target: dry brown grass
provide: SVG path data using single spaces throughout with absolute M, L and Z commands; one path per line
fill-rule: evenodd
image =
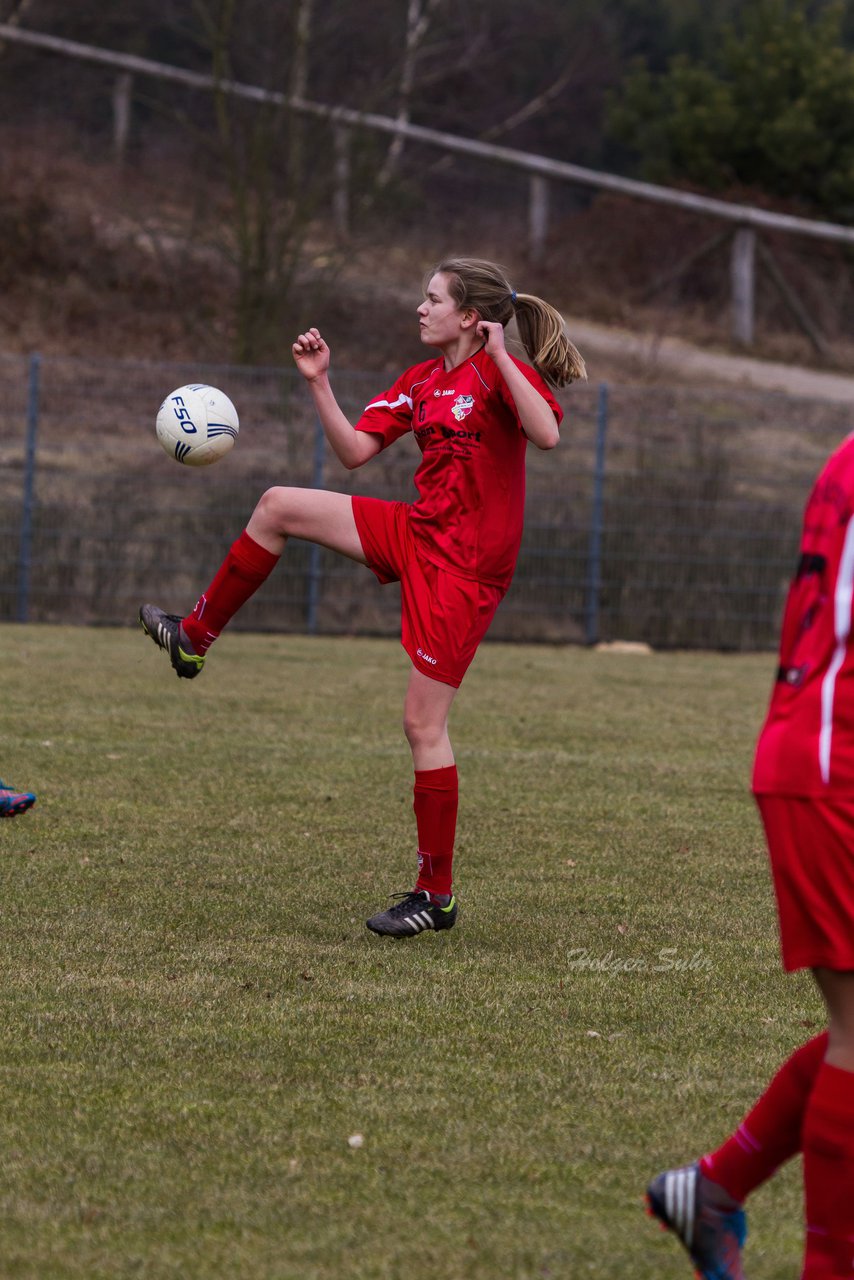
M 1 350 L 149 358 L 230 360 L 234 349 L 232 310 L 234 271 L 211 244 L 223 232 L 214 192 L 201 216 L 178 150 L 138 156 L 119 170 L 107 154 L 86 154 L 73 132 L 4 129 L 0 158 L 0 225 L 4 246 L 0 277 L 0 346 Z M 714 235 L 714 224 L 692 215 L 604 195 L 582 210 L 555 219 L 547 266 L 536 268 L 526 261 L 517 208 L 501 221 L 491 205 L 474 224 L 469 210 L 427 208 L 366 218 L 348 246 L 336 246 L 326 230 L 317 227 L 305 249 L 301 278 L 289 310 L 295 329 L 314 322 L 335 334 L 337 364 L 342 368 L 394 368 L 420 353 L 412 321 L 423 268 L 453 245 L 499 258 L 527 290 L 545 294 L 566 312 L 656 335 L 674 334 L 723 351 L 728 349 L 728 257 L 724 248 L 674 286 L 650 299 L 645 290 L 661 271 Z M 787 239 L 771 245 L 788 279 L 796 286 L 833 347 L 830 367 L 849 368 L 854 352 L 849 336 L 853 298 L 846 257 L 841 250 Z M 760 281 L 757 305 L 757 356 L 809 365 L 822 364 L 767 282 Z M 607 356 L 599 360 L 598 377 L 638 381 L 674 380 L 629 357 Z M 262 360 L 275 362 L 279 348 L 274 337 Z

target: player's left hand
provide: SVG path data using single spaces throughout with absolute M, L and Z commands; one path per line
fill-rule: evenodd
M 498 322 L 491 322 L 480 320 L 476 327 L 476 333 L 485 340 L 485 349 L 487 354 L 494 358 L 506 350 L 505 345 L 504 326 Z

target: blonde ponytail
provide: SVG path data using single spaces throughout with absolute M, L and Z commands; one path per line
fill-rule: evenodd
M 516 294 L 514 306 L 520 339 L 532 362 L 548 383 L 555 387 L 562 387 L 578 379 L 587 379 L 585 361 L 566 333 L 563 317 L 548 303 L 534 295 Z
M 535 295 L 517 293 L 511 288 L 503 268 L 489 261 L 471 258 L 452 258 L 441 262 L 428 273 L 427 279 L 438 273 L 448 275 L 449 292 L 459 308 L 470 307 L 485 321 L 507 324 L 515 313 L 521 342 L 535 368 L 551 386 L 559 388 L 587 375 L 584 360 L 567 335 L 563 318 L 555 308 Z

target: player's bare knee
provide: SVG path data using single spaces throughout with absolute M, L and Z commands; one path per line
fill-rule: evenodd
M 273 532 L 280 533 L 287 533 L 289 519 L 292 512 L 292 503 L 290 499 L 293 490 L 283 486 L 274 486 L 264 492 L 256 505 L 254 515 L 263 526 Z
M 446 732 L 446 725 L 444 720 L 440 723 L 435 722 L 429 717 L 418 711 L 405 709 L 403 723 L 404 733 L 411 748 L 428 748 L 438 745 L 444 737 Z
M 404 734 L 410 746 L 414 748 L 418 743 L 419 726 L 416 718 L 407 710 L 404 710 L 403 727 Z

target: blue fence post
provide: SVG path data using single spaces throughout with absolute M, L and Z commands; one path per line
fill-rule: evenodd
M 586 599 L 585 639 L 588 644 L 595 644 L 599 638 L 599 617 L 601 582 L 602 538 L 605 463 L 608 411 L 608 384 L 600 383 L 598 390 L 596 429 L 596 443 L 588 559 L 588 573 Z
M 322 549 L 318 544 L 310 544 L 307 586 L 306 622 L 308 634 L 313 635 L 317 633 L 321 578 L 321 563 Z M 318 489 L 324 488 L 325 438 L 321 422 L 318 417 L 315 422 L 312 487 Z
M 32 555 L 32 538 L 37 436 L 39 416 L 39 402 L 41 371 L 41 357 L 37 352 L 30 355 L 29 366 L 28 389 L 26 421 L 26 444 L 18 566 L 18 584 L 16 618 L 18 622 L 27 622 L 29 615 L 30 574 Z

